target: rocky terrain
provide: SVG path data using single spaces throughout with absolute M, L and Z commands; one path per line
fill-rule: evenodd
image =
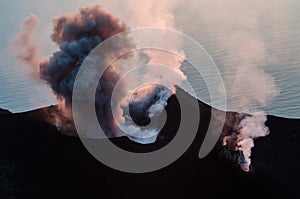
M 298 198 L 300 194 L 299 188 L 300 166 L 300 120 L 285 119 L 272 116 L 268 116 L 267 126 L 270 128 L 271 134 L 265 138 L 257 139 L 252 155 L 253 171 L 249 173 L 230 167 L 217 158 L 218 146 L 204 159 L 198 159 L 198 153 L 209 122 L 210 107 L 199 102 L 201 113 L 200 129 L 192 145 L 182 157 L 172 164 L 165 168 L 155 172 L 140 174 L 132 174 L 120 172 L 109 168 L 96 160 L 86 150 L 79 139 L 75 137 L 65 136 L 52 125 L 45 120 L 45 114 L 55 110 L 55 106 L 45 108 L 24 113 L 13 114 L 5 110 L 0 110 L 0 198 L 110 198 L 219 198 L 223 197 L 238 198 L 266 197 L 271 198 Z M 168 115 L 167 121 L 156 144 L 144 145 L 137 144 L 124 137 L 110 139 L 113 143 L 127 150 L 138 152 L 153 151 L 166 145 L 172 138 L 177 129 L 180 118 L 180 109 L 177 99 L 172 95 L 166 108 Z M 182 92 L 178 94 L 185 96 L 187 102 L 190 96 Z

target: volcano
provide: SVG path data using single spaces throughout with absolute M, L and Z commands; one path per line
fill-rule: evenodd
M 198 153 L 209 124 L 211 107 L 198 101 L 201 117 L 197 136 L 185 154 L 172 164 L 160 170 L 150 173 L 136 174 L 124 173 L 110 168 L 97 161 L 84 147 L 79 138 L 64 135 L 58 131 L 56 127 L 44 120 L 50 112 L 57 110 L 56 105 L 28 112 L 13 114 L 6 110 L 0 110 L 0 192 L 1 198 L 136 198 L 216 198 L 224 197 L 233 198 L 263 197 L 296 198 L 300 196 L 299 188 L 300 166 L 300 120 L 280 118 L 270 115 L 266 124 L 269 128 L 271 133 L 266 137 L 258 139 L 252 153 L 253 171 L 248 173 L 229 166 L 218 158 L 219 150 L 222 144 L 218 143 L 210 154 L 202 159 L 198 159 Z M 175 95 L 168 100 L 168 104 L 165 108 L 168 116 L 167 121 L 155 143 L 144 145 L 133 142 L 126 137 L 114 138 L 110 139 L 114 144 L 129 151 L 138 152 L 145 152 L 154 151 L 165 146 L 172 140 L 180 122 L 180 106 Z M 193 98 L 181 89 L 177 89 L 177 95 L 182 95 L 186 104 Z

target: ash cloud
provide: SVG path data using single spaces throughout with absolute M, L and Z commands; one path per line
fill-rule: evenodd
M 99 44 L 106 39 L 118 33 L 128 30 L 128 27 L 99 6 L 90 7 L 82 8 L 77 13 L 64 14 L 58 17 L 53 20 L 54 28 L 51 38 L 59 47 L 59 51 L 55 52 L 49 59 L 40 64 L 40 77 L 49 84 L 54 92 L 64 103 L 62 110 L 65 118 L 72 120 L 71 108 L 73 87 L 78 70 L 87 55 Z M 99 83 L 96 93 L 96 110 L 99 121 L 102 127 L 107 133 L 108 137 L 118 136 L 120 132 L 114 124 L 110 107 L 110 101 L 113 87 L 120 78 L 118 72 L 111 66 L 105 73 Z M 123 41 L 123 44 L 116 44 L 112 48 L 118 48 L 118 45 L 133 45 L 129 40 L 127 41 Z M 65 125 L 64 119 L 59 119 L 58 123 L 62 129 Z
M 233 150 L 241 150 L 246 158 L 247 163 L 251 165 L 251 149 L 254 145 L 254 139 L 268 134 L 270 130 L 265 126 L 266 118 L 264 113 L 253 110 L 253 104 L 266 105 L 278 92 L 273 78 L 267 74 L 260 68 L 260 64 L 270 58 L 266 50 L 262 39 L 258 37 L 257 30 L 259 26 L 256 20 L 246 23 L 232 22 L 227 19 L 233 19 L 238 11 L 244 12 L 242 3 L 235 0 L 221 4 L 223 8 L 221 12 L 210 13 L 221 3 L 214 1 L 209 3 L 200 1 L 198 3 L 205 3 L 206 11 L 200 14 L 202 20 L 221 29 L 224 34 L 217 38 L 220 45 L 227 50 L 231 68 L 235 72 L 234 79 L 226 79 L 227 94 L 237 99 L 236 107 L 239 111 L 252 112 L 252 114 L 232 113 L 227 114 L 226 122 L 222 136 L 223 144 L 227 145 Z M 52 122 L 56 124 L 59 129 L 65 133 L 74 135 L 74 125 L 72 119 L 71 105 L 72 101 L 72 91 L 76 75 L 81 64 L 90 51 L 104 40 L 116 34 L 129 29 L 126 25 L 98 6 L 82 8 L 76 13 L 63 14 L 53 20 L 54 28 L 50 39 L 58 45 L 59 50 L 46 60 L 42 61 L 39 55 L 39 46 L 36 40 L 35 32 L 39 24 L 39 19 L 33 15 L 23 21 L 20 33 L 14 41 L 11 48 L 18 58 L 37 69 L 40 77 L 50 85 L 56 95 L 62 102 L 60 106 L 61 113 L 54 112 L 50 118 Z M 158 130 L 154 128 L 149 131 L 133 124 L 131 120 L 126 120 L 129 114 L 137 124 L 142 121 L 141 125 L 147 124 L 156 115 L 160 113 L 167 104 L 167 100 L 175 90 L 170 91 L 163 88 L 156 87 L 147 91 L 148 97 L 134 102 L 124 101 L 118 104 L 120 120 L 124 128 L 130 130 L 133 135 L 144 134 L 157 135 Z M 157 1 L 148 1 L 143 3 L 142 7 L 133 0 L 129 0 L 127 5 L 109 1 L 109 5 L 114 6 L 123 11 L 123 16 L 128 19 L 127 23 L 134 27 L 145 26 L 175 29 L 174 17 L 172 13 L 175 8 L 181 1 L 177 0 Z M 106 131 L 108 137 L 120 136 L 124 135 L 115 124 L 110 106 L 112 91 L 120 77 L 121 71 L 128 66 L 117 67 L 112 65 L 105 73 L 99 83 L 96 94 L 96 109 L 100 124 Z M 172 65 L 178 72 L 182 79 L 186 79 L 180 68 L 183 60 L 175 56 L 168 56 L 162 52 L 145 51 L 143 54 L 145 63 L 162 63 L 166 65 Z M 181 49 L 181 43 L 174 38 L 161 37 L 163 42 L 177 49 Z M 145 82 L 154 78 L 153 74 L 157 74 L 157 68 L 154 70 L 148 66 L 146 75 L 142 78 Z M 133 140 L 142 143 L 150 143 L 155 141 L 156 135 L 147 140 L 132 136 L 128 137 Z M 118 49 L 118 45 L 135 45 L 130 39 L 121 44 L 115 44 L 112 48 Z M 165 77 L 166 84 L 172 84 L 172 79 Z M 125 84 L 122 92 L 127 93 Z M 235 29 L 237 25 L 239 29 Z
M 77 12 L 64 14 L 53 19 L 53 32 L 51 36 L 52 41 L 56 43 L 59 49 L 48 58 L 37 63 L 39 69 L 38 73 L 41 79 L 48 83 L 57 97 L 62 102 L 59 106 L 61 113 L 53 112 L 49 119 L 53 123 L 65 134 L 72 135 L 76 134 L 73 122 L 71 106 L 72 104 L 72 94 L 75 78 L 81 65 L 86 57 L 95 47 L 108 38 L 116 34 L 129 30 L 128 26 L 112 15 L 104 10 L 100 6 L 96 5 L 91 7 L 80 8 Z M 139 101 L 139 106 L 135 103 L 131 104 L 131 101 L 126 101 L 125 96 L 133 92 L 128 90 L 126 84 L 131 82 L 123 82 L 124 84 L 118 94 L 124 98 L 118 97 L 119 102 L 115 104 L 119 110 L 117 117 L 120 118 L 122 129 L 128 130 L 135 136 L 127 135 L 130 139 L 143 144 L 155 142 L 159 130 L 154 127 L 147 129 L 140 127 L 127 118 L 130 116 L 137 118 L 140 112 L 139 108 L 147 113 L 142 118 L 153 118 L 163 111 L 172 92 L 163 87 L 148 90 L 146 95 L 159 97 Z M 111 103 L 114 88 L 121 77 L 123 72 L 132 67 L 127 65 L 130 61 L 124 61 L 122 66 L 113 63 L 105 72 L 101 78 L 97 87 L 95 104 L 97 116 L 100 124 L 108 137 L 125 136 L 124 132 L 121 131 L 113 117 Z M 163 53 L 159 52 L 144 51 L 133 55 L 127 55 L 119 59 L 126 59 L 130 56 L 135 63 L 154 63 L 160 62 L 171 64 L 184 79 L 184 76 L 180 70 L 181 59 L 172 56 L 165 57 Z M 129 37 L 121 41 L 113 43 L 110 47 L 118 51 L 120 47 L 134 47 L 134 40 Z M 148 80 L 153 80 L 158 71 L 153 69 L 149 66 L 144 74 L 141 78 L 141 84 Z M 157 22 L 160 26 L 162 21 L 170 27 L 174 25 L 173 19 L 163 18 Z M 163 41 L 170 45 L 175 45 L 180 49 L 180 44 L 176 42 Z M 24 43 L 25 46 L 32 43 L 26 37 Z M 23 26 L 28 28 L 28 21 L 25 20 Z M 166 81 L 172 85 L 173 79 L 167 79 Z M 22 37 L 23 31 L 17 37 Z M 149 138 L 148 134 L 153 135 Z M 35 16 L 34 20 L 38 20 Z M 153 4 L 148 5 L 153 7 Z

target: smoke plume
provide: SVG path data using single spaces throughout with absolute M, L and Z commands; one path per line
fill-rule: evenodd
M 267 120 L 266 115 L 262 112 L 258 112 L 251 114 L 238 113 L 228 112 L 227 115 L 222 136 L 223 136 L 223 145 L 227 145 L 232 150 L 242 150 L 243 154 L 248 165 L 251 165 L 251 158 L 250 160 L 252 146 L 254 148 L 254 139 L 265 136 L 269 134 L 269 129 L 264 125 Z
M 266 63 L 272 63 L 274 58 L 268 49 L 262 33 L 263 19 L 271 20 L 275 13 L 266 13 L 262 5 L 269 5 L 265 1 L 255 0 L 250 3 L 244 1 L 234 0 L 223 1 L 213 0 L 210 1 L 201 0 L 197 1 L 189 1 L 186 10 L 197 13 L 198 17 L 203 28 L 213 36 L 214 40 L 211 55 L 217 59 L 220 55 L 214 53 L 215 49 L 221 49 L 225 52 L 221 55 L 222 60 L 218 60 L 219 64 L 223 65 L 224 69 L 224 81 L 226 92 L 228 109 L 231 111 L 241 112 L 238 114 L 228 113 L 222 139 L 224 144 L 229 145 L 232 150 L 242 150 L 243 153 L 250 166 L 251 149 L 254 145 L 254 139 L 262 136 L 266 136 L 269 132 L 268 128 L 264 125 L 267 119 L 265 114 L 260 110 L 265 106 L 279 93 L 275 83 L 274 78 L 265 72 Z M 262 14 L 266 18 L 259 19 Z M 278 10 L 281 10 L 278 4 Z M 194 25 L 189 28 L 193 29 Z
M 71 135 L 75 134 L 71 108 L 73 87 L 78 70 L 86 57 L 95 47 L 108 38 L 116 34 L 129 30 L 128 26 L 120 21 L 109 13 L 104 10 L 100 6 L 96 5 L 92 7 L 80 8 L 78 12 L 63 14 L 53 20 L 53 32 L 51 36 L 52 41 L 56 43 L 59 49 L 55 52 L 48 59 L 38 62 L 37 50 L 34 40 L 34 31 L 38 24 L 38 18 L 32 16 L 24 21 L 21 33 L 18 35 L 15 43 L 31 49 L 32 53 L 28 54 L 19 53 L 22 60 L 27 62 L 34 66 L 39 65 L 39 77 L 49 84 L 54 93 L 61 102 L 59 106 L 61 113 L 53 112 L 49 120 L 57 126 L 59 130 L 66 134 Z M 155 126 L 149 129 L 138 126 L 134 122 L 150 120 L 160 114 L 167 104 L 167 100 L 176 89 L 168 90 L 167 88 L 155 85 L 151 85 L 134 91 L 127 90 L 131 80 L 127 80 L 118 92 L 117 113 L 118 121 L 121 121 L 122 128 L 132 133 L 128 137 L 133 140 L 140 143 L 151 143 L 155 141 L 159 131 Z M 129 63 L 134 64 L 161 63 L 165 65 L 170 65 L 175 68 L 183 80 L 185 77 L 180 69 L 182 59 L 175 56 L 168 56 L 163 52 L 154 52 L 150 50 L 131 54 L 120 58 L 117 62 L 112 64 L 104 73 L 100 80 L 96 91 L 95 102 L 96 111 L 99 122 L 102 128 L 108 137 L 124 136 L 124 132 L 118 127 L 112 113 L 111 101 L 114 88 L 121 77 L 122 73 L 132 67 Z M 147 66 L 144 75 L 140 79 L 142 84 L 149 80 L 158 79 L 161 81 L 166 81 L 168 85 L 174 86 L 172 78 L 165 78 L 161 77 L 157 78 L 158 70 Z M 121 47 L 126 47 L 129 49 L 135 46 L 134 40 L 128 37 L 118 43 L 114 42 L 110 48 L 117 50 Z M 169 17 L 165 18 L 163 17 L 157 22 L 157 26 L 165 26 L 168 28 L 174 27 L 173 19 Z M 180 43 L 167 41 L 161 41 L 174 45 L 180 49 Z M 128 94 L 135 92 L 134 101 L 128 100 Z M 139 117 L 139 121 L 134 119 Z M 139 15 L 138 18 L 144 18 Z M 133 121 L 129 118 L 133 117 Z
M 77 12 L 68 14 L 64 14 L 58 17 L 53 20 L 54 28 L 51 38 L 59 47 L 59 51 L 55 52 L 49 59 L 40 64 L 40 77 L 47 82 L 59 99 L 63 101 L 64 105 L 62 109 L 62 117 L 72 121 L 72 113 L 71 109 L 72 97 L 72 93 L 75 79 L 80 66 L 87 55 L 99 44 L 106 39 L 118 33 L 128 30 L 128 27 L 110 14 L 105 11 L 99 6 L 82 8 Z M 110 106 L 111 97 L 114 86 L 118 81 L 120 77 L 117 71 L 114 67 L 110 67 L 100 80 L 96 93 L 96 110 L 99 121 L 106 133 L 108 137 L 120 136 L 121 134 L 119 130 L 114 124 Z M 129 46 L 133 45 L 130 40 L 125 41 L 121 44 L 115 44 L 112 48 L 118 49 L 118 45 L 125 45 Z M 65 119 L 59 119 L 57 123 L 64 128 L 65 124 Z
M 20 28 L 20 32 L 16 38 L 13 41 L 9 48 L 12 53 L 16 55 L 16 56 L 27 64 L 34 66 L 34 69 L 37 69 L 39 64 L 39 47 L 38 42 L 36 39 L 36 31 L 40 23 L 40 21 L 37 16 L 31 14 L 29 17 L 24 20 Z

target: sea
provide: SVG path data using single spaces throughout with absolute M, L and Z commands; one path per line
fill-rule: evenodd
M 225 87 L 230 88 L 234 84 L 246 86 L 242 93 L 227 94 L 227 101 L 229 109 L 235 109 L 235 104 L 241 104 L 240 100 L 244 99 L 245 95 L 259 95 L 266 99 L 264 103 L 254 105 L 254 109 L 265 111 L 267 114 L 289 118 L 300 118 L 300 0 L 248 0 L 244 1 L 232 0 L 221 1 L 217 0 L 190 0 L 180 1 L 173 0 L 174 6 L 167 6 L 167 10 L 171 10 L 172 16 L 176 30 L 187 35 L 202 45 L 218 67 L 225 82 Z M 50 41 L 53 17 L 57 16 L 62 13 L 76 11 L 79 7 L 91 5 L 97 3 L 125 22 L 129 14 L 123 16 L 121 10 L 123 1 L 93 0 L 59 0 L 55 1 L 49 0 L 29 0 L 25 1 L 13 0 L 2 0 L 0 6 L 0 108 L 7 109 L 14 113 L 31 110 L 57 103 L 57 100 L 47 84 L 34 75 L 34 70 L 29 66 L 19 61 L 8 49 L 11 43 L 18 33 L 23 20 L 31 14 L 34 14 L 40 18 L 41 23 L 37 33 L 37 38 L 40 42 L 43 56 L 50 56 L 58 47 Z M 203 81 L 199 79 L 199 86 L 197 91 L 199 100 L 210 103 L 209 94 L 202 85 Z M 198 82 L 197 77 L 193 75 L 193 71 L 183 70 L 189 81 Z M 191 56 L 198 56 L 193 53 L 193 49 L 189 49 Z M 238 76 L 239 72 L 244 73 L 243 77 Z M 141 7 L 144 2 L 140 1 Z

